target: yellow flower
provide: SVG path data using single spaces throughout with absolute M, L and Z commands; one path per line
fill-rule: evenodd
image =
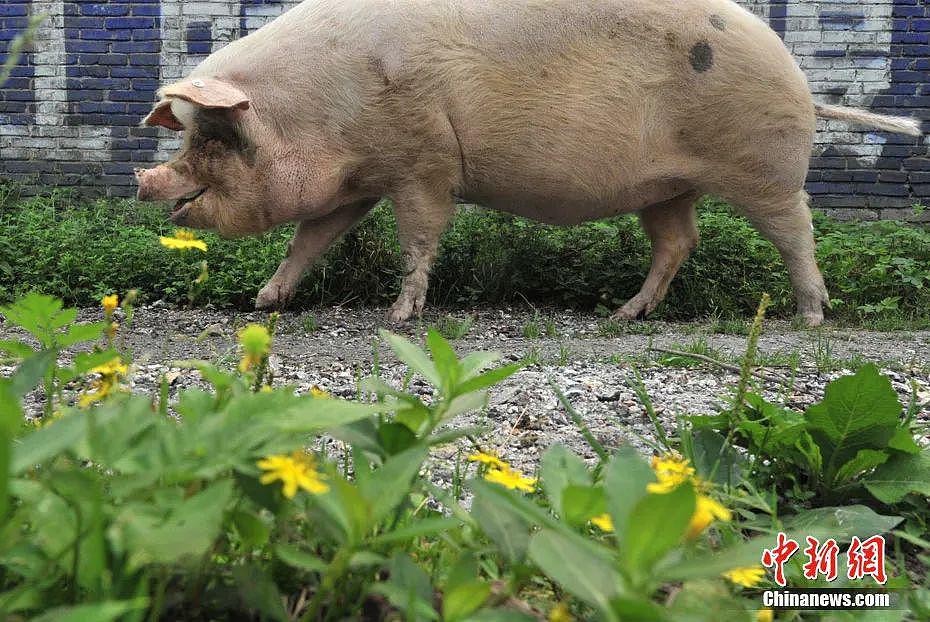
M 765 578 L 765 571 L 763 567 L 758 566 L 753 567 L 737 568 L 723 573 L 723 577 L 738 585 L 749 588 L 755 587 Z
M 91 369 L 91 373 L 95 373 L 101 375 L 100 379 L 94 381 L 91 385 L 91 390 L 86 393 L 79 398 L 78 402 L 79 408 L 86 408 L 92 404 L 104 399 L 113 393 L 113 390 L 119 388 L 119 379 L 128 372 L 128 366 L 122 362 L 121 357 L 116 357 L 108 362 L 97 366 Z
M 118 294 L 113 294 L 111 295 L 107 295 L 102 298 L 101 304 L 106 315 L 109 316 L 115 311 L 119 304 Z
M 207 251 L 207 244 L 201 240 L 197 239 L 193 233 L 189 231 L 181 229 L 176 229 L 172 238 L 163 236 L 159 238 L 160 243 L 168 249 L 183 250 L 196 249 L 205 252 Z
M 310 390 L 310 394 L 313 398 L 326 399 L 331 399 L 332 395 L 326 391 L 322 389 L 316 385 L 313 385 Z
M 696 504 L 695 511 L 690 522 L 685 536 L 689 539 L 694 539 L 716 520 L 727 521 L 731 521 L 731 514 L 729 510 L 713 499 L 704 495 L 699 494 L 696 498 Z
M 661 494 L 669 493 L 688 480 L 694 481 L 695 469 L 689 466 L 688 460 L 670 454 L 663 457 L 653 457 L 651 465 L 658 481 L 647 485 L 647 492 Z
M 591 522 L 596 526 L 603 531 L 608 532 L 614 532 L 614 527 L 611 516 L 605 513 L 591 518 Z
M 269 353 L 272 339 L 271 335 L 266 327 L 258 324 L 251 324 L 238 331 L 237 338 L 243 350 L 243 356 L 240 362 L 239 368 L 240 372 L 246 372 L 259 365 L 262 361 Z
M 549 622 L 572 622 L 573 618 L 570 613 L 568 607 L 563 603 L 558 603 L 550 612 L 548 619 Z
M 124 376 L 128 371 L 128 366 L 123 363 L 120 357 L 116 357 L 108 362 L 91 369 L 91 372 L 99 374 L 103 376 Z
M 265 385 L 261 387 L 260 392 L 263 393 L 271 393 L 273 392 L 273 388 L 269 385 Z
M 773 622 L 774 618 L 774 613 L 772 609 L 764 609 L 757 611 L 756 617 L 756 622 Z
M 496 455 L 494 453 L 481 451 L 468 456 L 467 460 L 471 462 L 477 462 L 493 468 L 502 469 L 509 468 L 509 465 L 503 461 Z
M 499 484 L 511 490 L 517 489 L 527 492 L 533 492 L 536 481 L 536 479 L 525 476 L 519 471 L 506 466 L 492 468 L 484 475 L 484 479 L 490 482 Z
M 322 481 L 325 476 L 316 470 L 316 461 L 312 456 L 296 450 L 290 455 L 281 455 L 271 456 L 257 462 L 257 466 L 267 472 L 260 477 L 260 482 L 266 485 L 279 480 L 283 485 L 283 495 L 292 499 L 300 488 L 314 494 L 321 494 L 329 491 L 329 485 Z

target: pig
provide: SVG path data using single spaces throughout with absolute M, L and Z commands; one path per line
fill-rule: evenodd
M 144 124 L 183 132 L 184 146 L 172 161 L 138 173 L 138 199 L 175 201 L 170 218 L 175 224 L 237 236 L 256 234 L 283 223 L 297 223 L 286 257 L 256 298 L 257 309 L 280 307 L 291 299 L 306 268 L 385 196 L 391 198 L 407 270 L 398 297 L 387 318 L 401 322 L 422 311 L 438 242 L 459 200 L 557 225 L 572 225 L 635 211 L 652 243 L 652 264 L 641 290 L 615 313 L 626 321 L 651 313 L 667 293 L 670 281 L 699 240 L 694 202 L 705 193 L 730 201 L 780 252 L 788 268 L 800 316 L 811 326 L 820 325 L 829 296 L 817 264 L 808 198 L 804 191 L 817 116 L 917 136 L 918 121 L 814 102 L 804 75 L 777 35 L 764 22 L 729 0 L 307 0 L 262 28 L 211 54 L 182 81 L 165 86 Z

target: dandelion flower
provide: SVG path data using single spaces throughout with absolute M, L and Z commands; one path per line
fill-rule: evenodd
M 101 375 L 99 379 L 94 381 L 91 385 L 91 390 L 86 393 L 79 398 L 78 402 L 79 408 L 86 408 L 92 404 L 101 401 L 113 393 L 114 389 L 118 389 L 120 378 L 128 373 L 128 366 L 122 362 L 121 357 L 115 357 L 110 361 L 92 368 L 91 372 Z
M 524 476 L 520 471 L 511 468 L 506 465 L 504 467 L 496 468 L 492 468 L 484 475 L 484 479 L 490 482 L 499 484 L 511 490 L 517 489 L 526 492 L 533 492 L 535 488 L 536 479 Z
M 774 613 L 772 609 L 764 609 L 757 611 L 756 617 L 756 622 L 773 622 L 774 618 Z
M 670 454 L 663 457 L 654 457 L 651 465 L 658 481 L 647 485 L 647 492 L 658 494 L 665 494 L 671 492 L 687 481 L 694 481 L 695 471 L 689 464 L 688 460 Z
M 118 294 L 111 294 L 103 297 L 101 301 L 101 305 L 104 311 L 105 315 L 110 316 L 115 311 L 119 304 Z
M 123 363 L 120 357 L 116 357 L 108 362 L 91 369 L 91 372 L 100 374 L 100 375 L 105 377 L 110 376 L 124 376 L 128 371 L 128 366 Z
M 468 456 L 467 460 L 470 462 L 475 462 L 486 465 L 493 468 L 502 469 L 509 468 L 509 465 L 503 461 L 496 455 L 490 452 L 479 451 L 476 453 Z
M 605 532 L 614 532 L 614 527 L 611 516 L 607 513 L 605 513 L 591 518 L 591 523 L 598 527 L 600 529 Z
M 331 399 L 332 395 L 318 386 L 314 384 L 310 389 L 310 394 L 313 398 L 326 399 Z
M 163 236 L 159 238 L 160 243 L 166 248 L 183 251 L 192 249 L 196 249 L 205 252 L 207 251 L 207 244 L 201 240 L 197 239 L 193 233 L 189 231 L 181 229 L 177 229 L 172 237 Z
M 239 369 L 242 372 L 246 372 L 259 365 L 263 359 L 267 356 L 270 351 L 272 339 L 271 335 L 266 327 L 258 324 L 250 324 L 238 332 L 237 338 L 243 350 L 243 356 L 240 362 Z
M 749 588 L 757 586 L 765 577 L 765 571 L 763 567 L 759 566 L 754 567 L 738 568 L 723 573 L 723 577 L 738 585 Z
M 563 603 L 559 603 L 549 612 L 548 622 L 572 622 L 573 618 L 570 613 L 568 607 Z
M 689 540 L 697 537 L 709 526 L 716 520 L 727 522 L 731 520 L 731 512 L 725 507 L 718 502 L 707 496 L 703 495 L 697 495 L 696 502 L 695 511 L 690 521 L 686 535 Z
M 293 498 L 300 488 L 312 494 L 323 494 L 329 490 L 329 486 L 323 480 L 325 476 L 317 471 L 315 459 L 310 455 L 297 451 L 289 455 L 282 455 L 270 456 L 257 462 L 257 466 L 266 472 L 260 477 L 260 482 L 266 485 L 279 480 L 283 486 L 282 492 L 288 498 Z

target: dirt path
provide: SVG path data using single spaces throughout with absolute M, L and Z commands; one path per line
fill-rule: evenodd
M 745 348 L 745 336 L 714 333 L 711 324 L 636 323 L 622 328 L 586 314 L 502 309 L 477 312 L 467 333 L 452 343 L 460 355 L 477 350 L 497 350 L 508 360 L 529 360 L 526 368 L 492 391 L 488 411 L 459 419 L 460 425 L 482 425 L 490 431 L 481 441 L 526 471 L 534 471 L 540 453 L 553 443 L 562 442 L 586 457 L 594 457 L 549 385 L 550 379 L 560 386 L 597 438 L 609 448 L 629 441 L 644 450 L 656 434 L 630 384 L 637 368 L 666 428 L 672 430 L 678 415 L 711 413 L 725 399 L 737 375 L 713 366 L 681 367 L 648 347 L 695 348 L 726 359 L 738 357 Z M 760 352 L 774 367 L 787 375 L 794 360 L 800 367 L 792 390 L 767 383 L 765 396 L 799 409 L 822 397 L 825 383 L 866 361 L 878 362 L 890 377 L 904 404 L 910 397 L 912 380 L 925 407 L 921 417 L 930 424 L 930 332 L 885 334 L 827 328 L 816 331 L 794 331 L 787 323 L 769 322 L 760 341 Z M 305 392 L 314 384 L 342 397 L 355 396 L 357 379 L 371 373 L 376 348 L 383 378 L 399 386 L 406 371 L 377 339 L 377 329 L 385 326 L 382 310 L 319 309 L 309 314 L 283 314 L 276 339 L 272 363 L 278 384 L 290 384 Z M 173 393 L 201 383 L 196 373 L 169 367 L 172 360 L 198 358 L 234 364 L 236 330 L 248 322 L 264 320 L 262 315 L 203 310 L 179 311 L 156 305 L 138 308 L 132 328 L 121 331 L 136 363 L 133 379 L 135 391 L 154 391 L 162 374 L 171 371 Z M 416 340 L 430 325 L 443 324 L 447 331 L 464 330 L 465 312 L 449 316 L 430 313 L 417 323 L 389 328 Z M 436 479 L 445 479 L 450 460 L 436 460 Z M 410 388 L 428 397 L 430 389 L 414 377 Z M 98 310 L 82 311 L 82 320 L 100 319 Z M 18 334 L 0 324 L 0 340 Z M 448 447 L 437 458 L 451 457 L 457 449 Z M 527 339 L 536 327 L 541 336 Z

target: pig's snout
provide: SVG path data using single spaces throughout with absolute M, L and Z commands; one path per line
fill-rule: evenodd
M 151 169 L 136 169 L 135 174 L 138 184 L 137 198 L 142 201 L 175 200 L 202 189 L 202 185 L 195 180 L 181 174 L 168 165 L 161 165 Z

